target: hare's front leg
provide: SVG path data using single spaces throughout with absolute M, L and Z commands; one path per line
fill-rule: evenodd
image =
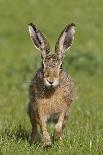
M 40 127 L 42 132 L 43 140 L 43 147 L 51 146 L 51 142 L 49 134 L 47 130 L 46 122 L 44 113 L 41 111 L 39 113 L 40 123 Z M 41 110 L 42 110 L 42 109 L 41 108 Z
M 55 140 L 62 140 L 62 134 L 64 125 L 65 117 L 65 112 L 64 112 L 60 113 L 60 114 L 57 124 L 56 123 L 53 137 Z

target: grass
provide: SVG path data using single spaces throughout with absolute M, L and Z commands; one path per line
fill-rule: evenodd
M 19 1 L 7 0 L 9 1 L 0 0 L 0 19 L 1 23 L 0 32 L 0 98 L 0 155 L 18 155 L 45 154 L 50 155 L 54 154 L 87 155 L 103 155 L 103 103 L 103 65 L 102 59 L 103 55 L 102 48 L 103 50 L 102 37 L 103 28 L 102 13 L 102 7 L 103 3 L 102 0 L 97 1 L 89 0 L 68 1 L 68 2 L 56 0 L 52 1 L 43 0 L 25 0 Z M 67 52 L 64 63 L 64 67 L 71 75 L 74 78 L 77 91 L 77 98 L 74 104 L 72 105 L 70 117 L 64 132 L 65 137 L 63 143 L 54 143 L 51 149 L 45 150 L 41 149 L 41 144 L 29 146 L 28 139 L 31 129 L 30 121 L 27 114 L 28 92 L 29 82 L 37 68 L 40 66 L 40 54 L 33 47 L 28 34 L 27 25 L 31 21 L 35 23 L 49 38 L 51 45 L 54 45 L 57 37 L 65 25 L 73 21 L 77 24 L 76 28 L 77 30 L 74 43 L 71 50 Z M 52 132 L 51 128 L 48 129 Z

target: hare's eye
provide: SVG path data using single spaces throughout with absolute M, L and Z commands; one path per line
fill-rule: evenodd
M 44 69 L 44 64 L 42 62 L 42 66 Z
M 60 68 L 60 69 L 64 68 L 62 67 L 63 65 L 61 63 Z

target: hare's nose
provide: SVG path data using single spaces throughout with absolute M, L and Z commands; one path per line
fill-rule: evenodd
M 49 81 L 48 79 L 48 81 L 52 86 L 53 82 L 54 81 Z

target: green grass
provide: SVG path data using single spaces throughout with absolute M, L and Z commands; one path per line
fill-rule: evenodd
M 103 83 L 103 64 L 102 60 L 103 54 L 102 50 L 103 48 L 102 38 L 103 30 L 102 12 L 103 1 L 90 0 L 77 0 L 79 1 L 70 0 L 66 2 L 58 0 L 51 1 L 43 0 L 19 0 L 15 1 L 11 0 L 6 1 L 0 0 L 0 70 L 0 155 L 20 155 L 45 154 L 50 155 L 54 154 L 87 155 L 103 155 Z M 68 23 L 73 22 L 76 24 L 76 30 L 75 40 L 71 50 L 66 53 L 68 53 L 65 58 L 64 67 L 71 75 L 75 81 L 77 96 L 77 98 L 72 106 L 69 120 L 64 131 L 64 139 L 62 143 L 55 142 L 50 149 L 44 151 L 41 147 L 41 144 L 29 146 L 28 139 L 31 129 L 31 125 L 27 114 L 28 92 L 29 82 L 37 68 L 40 66 L 40 54 L 33 47 L 28 34 L 27 24 L 31 21 L 37 25 L 46 35 L 53 46 L 59 34 Z M 52 132 L 51 128 L 48 129 Z

